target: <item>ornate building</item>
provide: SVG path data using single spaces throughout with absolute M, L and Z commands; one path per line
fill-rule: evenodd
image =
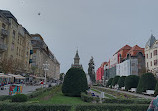
M 74 58 L 74 64 L 71 65 L 72 68 L 82 68 L 82 65 L 79 64 L 80 60 L 79 53 L 78 55 L 78 51 L 77 49 L 76 54 Z
M 151 36 L 147 42 L 145 48 L 145 60 L 146 68 L 147 72 L 151 72 L 157 75 L 158 77 L 158 52 L 157 54 L 158 48 L 158 40 L 156 40 L 156 39 L 152 34 Z

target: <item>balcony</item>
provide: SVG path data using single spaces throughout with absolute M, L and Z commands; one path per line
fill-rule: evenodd
M 7 45 L 3 44 L 0 44 L 0 52 L 3 52 L 7 50 Z
M 8 31 L 4 29 L 1 29 L 1 35 L 4 37 L 8 36 Z

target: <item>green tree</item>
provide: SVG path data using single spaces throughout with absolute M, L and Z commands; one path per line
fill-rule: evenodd
M 152 73 L 146 73 L 142 75 L 139 82 L 137 89 L 137 93 L 141 93 L 146 91 L 147 90 L 155 90 L 156 82 L 157 82 L 156 79 Z
M 125 85 L 124 83 L 125 81 L 126 76 L 121 76 L 118 81 L 119 88 L 126 86 Z
M 81 94 L 81 92 L 86 92 L 86 91 L 88 88 L 88 86 L 85 72 L 81 69 L 79 68 L 70 68 L 66 74 L 64 78 L 64 80 L 62 88 L 62 93 L 67 96 L 80 96 Z
M 139 76 L 134 75 L 130 75 L 126 77 L 125 82 L 125 88 L 126 90 L 130 90 L 132 88 L 137 88 L 139 80 Z
M 107 87 L 111 86 L 113 79 L 114 78 L 110 78 L 107 83 L 106 86 Z
M 59 80 L 63 81 L 64 77 L 64 73 L 61 73 L 60 76 Z
M 157 96 L 158 94 L 158 80 L 155 88 L 154 96 Z
M 113 80 L 111 85 L 114 86 L 117 84 L 120 77 L 121 76 L 115 76 Z

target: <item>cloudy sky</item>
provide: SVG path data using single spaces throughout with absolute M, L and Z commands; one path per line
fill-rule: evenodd
M 96 65 L 96 70 L 103 61 L 108 61 L 115 52 L 120 48 L 127 44 L 133 46 L 137 44 L 142 47 L 144 47 L 152 32 L 158 40 L 158 13 L 157 15 L 158 7 L 158 0 L 0 0 L 0 9 L 5 10 L 11 11 L 14 16 L 18 19 L 19 24 L 22 24 L 31 34 L 37 33 L 41 34 L 52 52 L 53 52 L 58 60 L 61 64 L 61 72 L 66 72 L 70 67 L 73 62 L 73 59 L 77 49 L 78 48 L 81 61 L 80 61 L 84 68 L 87 73 L 88 63 L 92 55 Z M 40 13 L 40 15 L 37 14 Z

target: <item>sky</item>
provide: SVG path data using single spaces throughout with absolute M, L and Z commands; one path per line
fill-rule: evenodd
M 151 32 L 158 40 L 158 13 L 157 15 L 158 7 L 158 0 L 0 0 L 0 10 L 9 10 L 17 19 L 19 24 L 26 28 L 31 34 L 40 33 L 44 40 L 52 52 L 60 63 L 60 72 L 66 73 L 69 68 L 70 68 L 77 49 L 78 49 L 80 58 L 80 62 L 83 66 L 84 71 L 87 73 L 89 61 L 92 55 L 94 57 L 95 67 L 96 71 L 103 61 L 107 61 L 111 58 L 113 54 L 119 50 L 122 47 L 127 44 L 131 46 L 138 45 L 144 48 L 147 41 L 151 35 Z M 37 14 L 40 13 L 40 15 Z

